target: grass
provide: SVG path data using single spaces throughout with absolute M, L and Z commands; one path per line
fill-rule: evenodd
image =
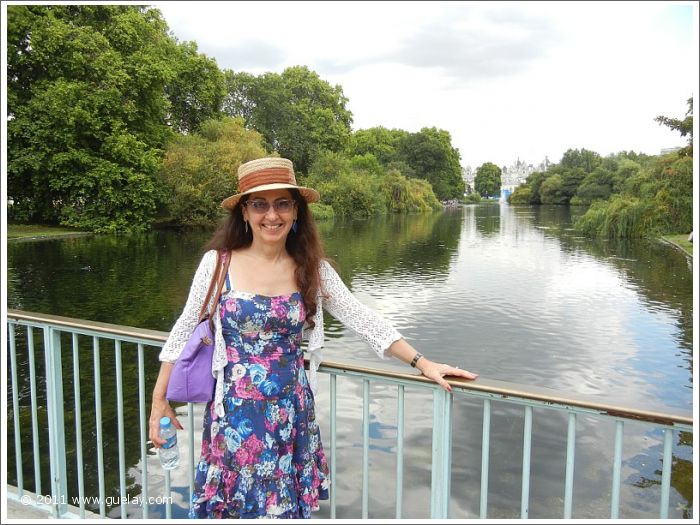
M 691 256 L 693 255 L 693 243 L 688 241 L 688 234 L 670 234 L 662 236 L 662 238 L 672 243 L 681 248 L 688 254 Z
M 83 232 L 81 231 L 59 226 L 54 226 L 31 224 L 8 224 L 7 231 L 8 240 L 13 239 L 45 238 L 81 234 L 85 234 L 88 232 Z

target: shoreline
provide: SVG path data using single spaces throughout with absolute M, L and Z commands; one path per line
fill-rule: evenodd
M 685 248 L 679 244 L 672 240 L 666 237 L 662 236 L 657 239 L 662 242 L 670 245 L 685 255 L 692 260 L 694 255 Z
M 93 232 L 66 229 L 61 227 L 44 225 L 28 224 L 7 224 L 7 242 L 33 241 L 75 237 L 88 235 L 92 235 Z

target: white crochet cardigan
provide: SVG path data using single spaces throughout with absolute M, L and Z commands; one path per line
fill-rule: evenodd
M 317 297 L 317 310 L 314 318 L 315 326 L 311 329 L 304 327 L 303 338 L 308 340 L 308 350 L 310 357 L 309 383 L 313 392 L 317 392 L 318 385 L 317 372 L 322 360 L 321 349 L 324 343 L 323 312 L 324 308 L 346 326 L 352 329 L 364 338 L 381 359 L 386 359 L 385 350 L 395 341 L 403 337 L 396 329 L 378 314 L 358 301 L 345 285 L 330 264 L 323 260 L 320 266 L 321 289 Z M 159 355 L 160 361 L 176 362 L 198 321 L 198 316 L 207 292 L 217 260 L 217 252 L 212 250 L 205 253 L 195 274 L 184 310 L 172 329 Z M 224 390 L 224 369 L 227 363 L 226 351 L 221 326 L 219 307 L 218 304 L 214 320 L 215 328 L 215 350 L 212 362 L 212 374 L 216 379 L 215 400 L 215 413 L 220 417 L 224 416 L 223 398 Z

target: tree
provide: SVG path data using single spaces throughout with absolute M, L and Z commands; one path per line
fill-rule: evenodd
M 369 153 L 375 156 L 382 164 L 386 165 L 397 160 L 399 143 L 410 134 L 404 130 L 394 129 L 390 130 L 381 126 L 371 128 L 359 130 L 353 133 L 350 138 L 348 149 L 349 156 L 362 155 Z
M 222 111 L 225 115 L 243 118 L 246 127 L 251 129 L 254 125 L 254 112 L 256 105 L 254 98 L 256 77 L 246 72 L 236 72 L 229 70 L 224 70 L 225 94 L 222 106 Z
M 564 198 L 565 203 L 570 202 L 571 198 L 575 196 L 579 186 L 585 178 L 586 174 L 583 169 L 578 167 L 574 168 L 566 169 L 559 167 L 561 171 L 561 194 Z M 557 169 L 549 171 L 555 174 L 557 173 Z
M 461 173 L 460 157 L 459 150 L 452 146 L 450 133 L 446 131 L 434 127 L 421 129 L 420 132 L 406 135 L 400 140 L 398 148 L 398 160 L 406 162 L 414 171 L 416 178 L 427 180 L 433 187 L 434 192 L 439 199 L 461 198 L 464 193 L 464 183 Z
M 223 73 L 219 69 L 215 60 L 197 52 L 197 45 L 193 42 L 185 42 L 178 45 L 175 50 L 175 76 L 166 86 L 166 93 L 170 102 L 170 120 L 174 128 L 180 132 L 189 133 L 197 131 L 203 121 L 218 117 L 220 113 L 226 91 Z
M 243 119 L 225 118 L 221 120 L 210 120 L 202 122 L 200 132 L 187 135 L 176 135 L 167 145 L 162 167 L 158 174 L 158 179 L 166 191 L 165 207 L 161 211 L 161 220 L 180 225 L 208 225 L 221 216 L 220 204 L 223 199 L 237 192 L 237 179 L 235 175 L 241 163 L 265 156 L 262 137 L 255 131 L 245 129 Z
M 576 194 L 581 204 L 589 204 L 596 200 L 606 200 L 610 198 L 614 182 L 613 174 L 601 167 L 597 167 L 592 173 L 588 174 L 579 187 Z
M 541 186 L 548 176 L 548 172 L 533 172 L 527 177 L 526 182 L 531 189 L 530 196 L 530 204 L 541 204 L 540 191 Z
M 337 152 L 345 151 L 351 131 L 352 114 L 345 106 L 348 100 L 344 95 L 341 87 L 331 85 L 305 66 L 294 66 L 284 70 L 282 74 L 269 73 L 256 77 L 245 74 L 226 73 L 228 93 L 225 99 L 223 111 L 229 116 L 242 116 L 248 125 L 262 134 L 269 148 L 292 160 L 297 171 L 305 174 L 320 152 L 325 150 Z
M 659 124 L 664 125 L 674 130 L 680 131 L 681 137 L 688 136 L 688 145 L 679 151 L 679 156 L 693 156 L 693 97 L 691 97 L 687 100 L 688 108 L 685 118 L 683 120 L 661 116 L 657 116 L 655 119 Z
M 8 5 L 8 195 L 14 202 L 9 211 L 10 219 L 63 224 L 103 232 L 148 229 L 162 194 L 154 182 L 165 142 L 175 129 L 190 129 L 183 101 L 201 101 L 207 98 L 199 95 L 201 83 L 194 74 L 182 81 L 176 78 L 188 68 L 180 60 L 185 55 L 190 62 L 198 62 L 192 46 L 181 53 L 159 11 L 142 6 L 120 5 Z M 192 107 L 204 111 L 205 104 L 197 103 Z
M 566 196 L 563 192 L 562 176 L 554 174 L 544 180 L 540 188 L 540 196 L 542 204 L 565 204 L 568 202 Z
M 524 183 L 520 185 L 509 195 L 508 200 L 509 204 L 531 204 L 532 190 L 528 184 Z
M 602 160 L 598 153 L 581 148 L 583 149 L 568 149 L 564 154 L 559 164 L 565 168 L 581 168 L 586 173 L 590 173 L 601 164 Z
M 500 194 L 501 182 L 501 169 L 496 165 L 490 162 L 486 162 L 477 168 L 474 182 L 476 191 L 482 196 L 496 196 Z

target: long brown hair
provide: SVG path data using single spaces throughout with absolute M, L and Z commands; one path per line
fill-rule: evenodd
M 290 231 L 287 237 L 285 246 L 287 251 L 296 263 L 295 279 L 303 298 L 307 316 L 307 321 L 311 329 L 315 326 L 313 318 L 317 310 L 317 294 L 320 288 L 319 266 L 322 260 L 327 260 L 313 217 L 305 200 L 297 189 L 289 189 L 290 193 L 297 206 L 297 232 Z M 222 222 L 204 248 L 206 250 L 235 250 L 250 246 L 253 239 L 250 229 L 246 231 L 242 207 L 248 199 L 248 195 L 242 197 Z

